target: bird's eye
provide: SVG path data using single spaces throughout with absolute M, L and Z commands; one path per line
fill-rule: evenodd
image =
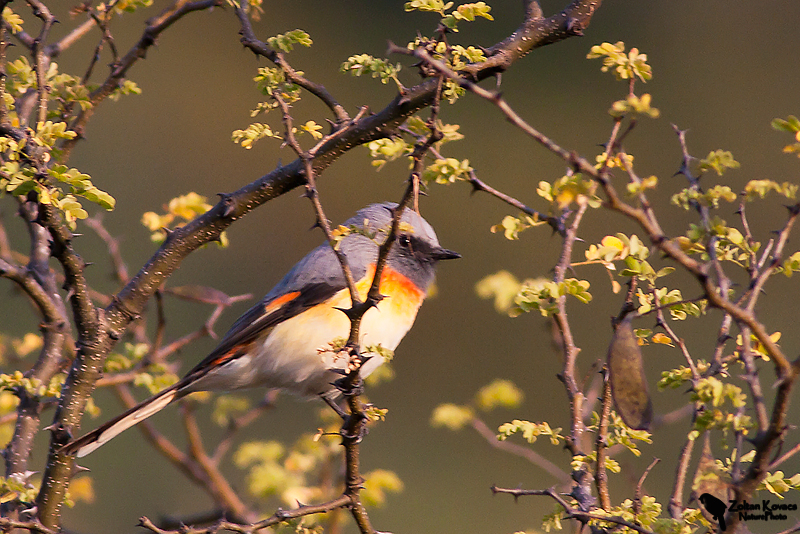
M 408 247 L 410 244 L 410 239 L 408 235 L 404 234 L 400 234 L 397 239 L 399 244 L 404 247 Z

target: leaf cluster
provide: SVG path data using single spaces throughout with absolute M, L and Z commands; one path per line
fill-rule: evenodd
M 162 243 L 166 238 L 168 231 L 185 223 L 192 220 L 196 217 L 205 213 L 212 208 L 205 197 L 194 192 L 172 198 L 164 208 L 165 212 L 160 215 L 155 212 L 145 212 L 142 216 L 141 222 L 151 233 L 151 240 L 156 243 Z M 222 247 L 226 247 L 228 243 L 227 235 L 223 232 L 220 236 L 218 244 Z

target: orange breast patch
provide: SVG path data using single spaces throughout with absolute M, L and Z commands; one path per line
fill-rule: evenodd
M 389 302 L 392 307 L 399 307 L 402 309 L 413 308 L 414 312 L 419 308 L 425 296 L 424 292 L 405 276 L 396 271 L 385 266 L 382 272 L 380 286 L 380 293 L 389 298 Z M 365 275 L 356 285 L 359 294 L 362 299 L 366 297 L 368 291 L 373 279 L 375 272 L 375 265 L 371 265 L 367 270 Z

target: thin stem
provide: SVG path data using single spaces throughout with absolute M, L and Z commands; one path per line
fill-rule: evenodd
M 611 509 L 611 503 L 609 494 L 607 470 L 606 469 L 606 454 L 608 434 L 608 428 L 612 402 L 611 385 L 608 374 L 608 369 L 603 368 L 604 384 L 602 400 L 602 409 L 598 426 L 595 445 L 596 451 L 596 461 L 595 480 L 601 508 L 607 511 Z

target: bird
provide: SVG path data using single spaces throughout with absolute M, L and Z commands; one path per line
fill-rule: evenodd
M 321 397 L 330 404 L 340 393 L 334 382 L 344 374 L 351 362 L 330 347 L 335 339 L 349 337 L 351 321 L 343 311 L 351 308 L 351 298 L 343 270 L 330 244 L 325 242 L 300 260 L 266 296 L 240 317 L 211 352 L 179 381 L 85 435 L 69 442 L 61 448 L 62 452 L 83 458 L 122 432 L 189 394 L 200 391 L 224 391 L 255 387 L 277 388 L 308 398 Z M 364 313 L 360 327 L 361 347 L 380 346 L 393 352 L 414 323 L 418 311 L 433 283 L 438 261 L 459 258 L 460 254 L 441 247 L 432 226 L 415 211 L 404 208 L 399 227 L 383 268 L 379 288 L 382 299 Z M 365 298 L 375 274 L 380 245 L 387 237 L 398 204 L 386 202 L 368 205 L 342 224 L 345 236 L 337 245 L 346 258 L 360 297 Z M 361 377 L 366 377 L 385 361 L 375 349 L 362 355 Z
M 726 528 L 725 515 L 727 508 L 726 504 L 721 500 L 709 493 L 704 493 L 698 498 L 708 512 L 718 523 L 721 531 L 725 532 Z

